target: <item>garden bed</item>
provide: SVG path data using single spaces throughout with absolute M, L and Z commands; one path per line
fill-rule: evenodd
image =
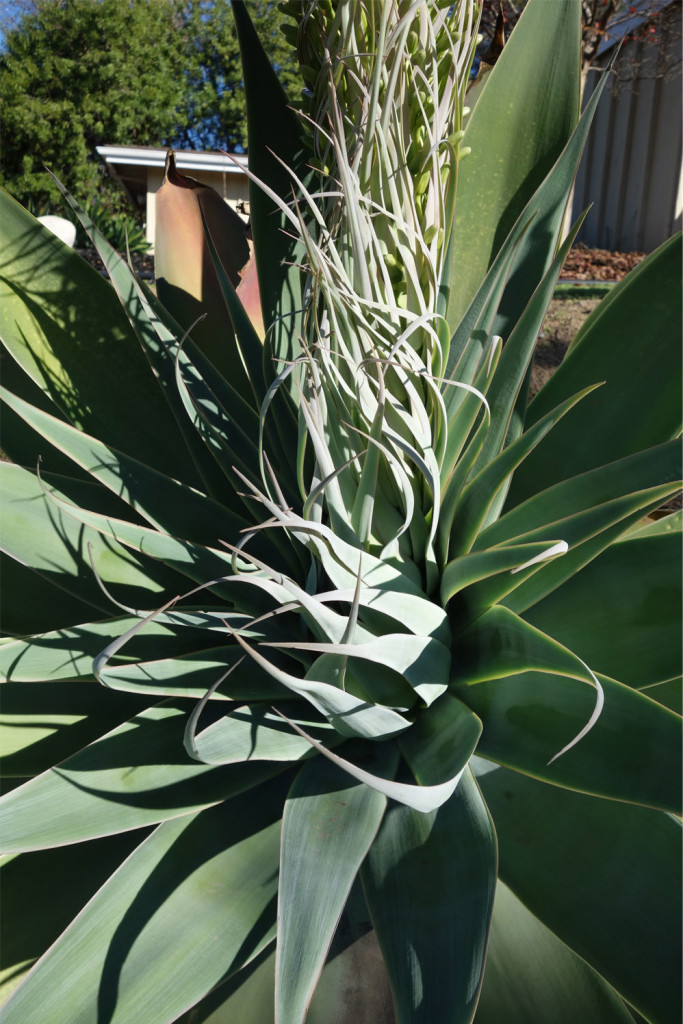
M 617 282 L 646 257 L 644 253 L 628 253 L 610 252 L 606 250 L 591 248 L 582 243 L 578 243 L 570 251 L 561 275 L 561 280 L 566 281 L 593 282 Z M 132 258 L 133 267 L 142 278 L 154 278 L 154 258 L 151 253 L 141 254 L 133 253 Z M 79 249 L 78 253 L 103 274 L 103 264 L 94 249 Z

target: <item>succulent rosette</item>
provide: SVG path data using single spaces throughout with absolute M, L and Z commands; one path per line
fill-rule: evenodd
M 158 199 L 155 294 L 140 281 L 71 199 L 112 277 L 108 283 L 3 194 L 0 334 L 5 346 L 3 464 L 6 638 L 0 642 L 9 783 L 0 805 L 7 929 L 4 1024 L 43 1020 L 67 1024 L 330 1023 L 348 994 L 339 966 L 378 940 L 399 1024 L 676 1021 L 680 802 L 679 622 L 680 515 L 648 519 L 680 487 L 679 239 L 667 242 L 612 291 L 584 325 L 558 371 L 530 403 L 527 383 L 536 340 L 578 223 L 563 240 L 564 211 L 600 89 L 579 118 L 579 0 L 531 1 L 470 112 L 465 105 L 480 13 L 475 1 L 287 2 L 305 90 L 289 104 L 255 34 L 245 5 L 234 0 L 249 117 L 250 230 L 208 189 L 169 168 Z M 370 980 L 358 999 L 373 1014 L 381 986 Z

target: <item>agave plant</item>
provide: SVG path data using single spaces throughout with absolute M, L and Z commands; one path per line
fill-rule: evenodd
M 402 1024 L 678 1021 L 680 720 L 677 714 L 680 516 L 648 519 L 680 486 L 679 241 L 668 242 L 608 295 L 582 328 L 560 369 L 530 403 L 527 382 L 536 339 L 572 237 L 561 239 L 565 207 L 597 97 L 579 119 L 580 0 L 531 1 L 469 115 L 464 104 L 479 15 L 475 0 L 287 1 L 305 87 L 300 111 L 288 105 L 241 2 L 233 1 L 247 93 L 254 272 L 242 226 L 170 166 L 159 207 L 158 297 L 146 288 L 80 211 L 112 278 L 108 284 L 4 195 L 0 331 L 7 353 L 4 370 L 4 629 L 0 650 L 6 730 L 5 794 L 0 801 L 4 905 L 5 1024 L 268 1023 L 394 1020 Z M 256 274 L 261 310 L 253 313 L 247 279 Z

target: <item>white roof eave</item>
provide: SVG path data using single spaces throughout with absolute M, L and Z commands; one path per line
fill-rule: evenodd
M 176 167 L 180 170 L 199 170 L 233 174 L 244 174 L 243 168 L 247 166 L 247 156 L 243 154 L 233 154 L 181 151 L 174 151 Z M 161 169 L 165 168 L 167 149 L 105 145 L 96 147 L 98 155 L 108 164 L 115 165 L 140 166 L 153 167 Z

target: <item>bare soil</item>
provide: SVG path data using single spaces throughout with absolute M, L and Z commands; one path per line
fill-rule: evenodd
M 562 361 L 569 345 L 586 319 L 604 296 L 604 286 L 618 282 L 644 259 L 646 254 L 638 252 L 624 253 L 592 248 L 578 242 L 570 251 L 560 276 L 560 282 L 578 282 L 577 288 L 565 291 L 559 290 L 551 302 L 539 336 L 531 384 L 531 394 L 536 394 Z
M 562 361 L 569 345 L 587 318 L 600 302 L 600 298 L 579 298 L 572 292 L 564 296 L 555 297 L 551 302 L 538 338 L 530 387 L 530 395 L 536 394 L 546 382 Z

